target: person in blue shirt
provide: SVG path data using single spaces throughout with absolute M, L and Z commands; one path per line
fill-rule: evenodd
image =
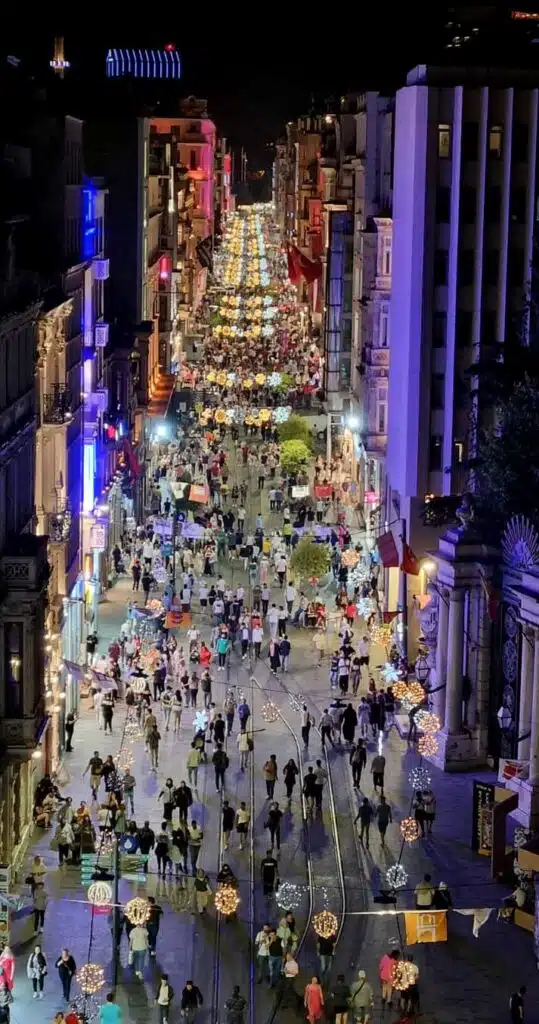
M 121 1024 L 122 1016 L 120 1006 L 114 1002 L 114 996 L 112 992 L 106 995 L 106 1002 L 101 1006 L 99 1014 L 99 1024 Z

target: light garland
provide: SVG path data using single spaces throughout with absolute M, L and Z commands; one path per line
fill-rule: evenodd
M 438 752 L 439 744 L 438 739 L 433 735 L 424 735 L 419 738 L 417 746 L 418 746 L 418 752 L 425 757 L 432 757 Z
M 407 817 L 402 820 L 400 824 L 400 830 L 403 840 L 407 842 L 412 843 L 419 838 L 420 830 L 419 824 L 415 818 Z
M 87 892 L 87 896 L 89 903 L 96 907 L 104 907 L 110 905 L 112 901 L 113 893 L 112 887 L 107 882 L 101 881 L 96 881 L 90 885 Z
M 336 935 L 338 930 L 338 920 L 335 914 L 328 910 L 324 910 L 314 915 L 312 919 L 312 926 L 317 935 L 323 938 L 330 938 Z
M 280 883 L 275 894 L 275 899 L 278 907 L 284 911 L 299 909 L 306 892 L 305 887 L 291 882 L 284 881 Z
M 133 766 L 134 760 L 134 754 L 127 748 L 122 748 L 119 752 L 116 758 L 116 765 L 118 770 L 125 773 L 130 772 Z
M 215 893 L 214 901 L 217 911 L 223 915 L 228 916 L 235 913 L 241 901 L 238 893 L 235 887 L 228 884 L 220 884 Z
M 105 831 L 96 837 L 94 846 L 95 852 L 99 854 L 102 857 L 107 857 L 114 853 L 116 846 L 117 839 L 115 833 L 112 831 Z
M 263 704 L 260 710 L 260 713 L 263 720 L 268 723 L 272 723 L 278 720 L 280 716 L 279 710 L 276 704 L 273 701 L 269 700 Z
M 359 615 L 365 619 L 369 617 L 375 609 L 375 605 L 373 599 L 368 597 L 360 597 L 356 604 L 356 607 Z
M 392 979 L 392 986 L 398 991 L 405 991 L 415 980 L 415 972 L 412 965 L 406 961 L 400 960 L 395 962 Z
M 105 982 L 104 970 L 102 966 L 94 963 L 88 963 L 78 968 L 75 976 L 76 980 L 80 987 L 82 992 L 88 995 L 93 995 L 101 989 Z
M 396 890 L 403 888 L 406 886 L 408 879 L 408 875 L 402 864 L 394 864 L 387 869 L 386 874 L 386 880 L 391 889 Z
M 124 911 L 125 916 L 134 926 L 145 925 L 149 919 L 151 912 L 151 905 L 147 899 L 140 897 L 135 897 L 129 901 L 125 906 Z
M 425 734 L 430 735 L 435 735 L 440 730 L 441 726 L 440 719 L 435 713 L 424 710 L 420 710 L 415 717 L 416 726 Z
M 411 770 L 408 777 L 411 786 L 414 791 L 427 789 L 430 785 L 431 781 L 431 776 L 427 766 L 419 765 Z

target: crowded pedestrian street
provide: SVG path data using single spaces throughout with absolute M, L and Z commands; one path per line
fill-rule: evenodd
M 471 849 L 472 816 L 470 778 L 444 774 L 424 759 L 406 705 L 408 680 L 380 604 L 380 567 L 350 475 L 345 447 L 330 452 L 311 429 L 324 358 L 295 306 L 286 260 L 268 207 L 252 207 L 230 217 L 199 321 L 209 326 L 196 359 L 187 353 L 178 366 L 178 382 L 193 392 L 192 408 L 166 420 L 146 469 L 147 510 L 140 523 L 126 507 L 121 537 L 111 556 L 111 586 L 104 592 L 80 681 L 79 711 L 67 724 L 61 771 L 37 787 L 34 834 L 20 879 L 21 906 L 10 912 L 14 976 L 13 1024 L 52 1020 L 77 1000 L 77 1012 L 91 1021 L 110 991 L 128 1021 L 262 1022 L 331 1019 L 349 1007 L 353 1020 L 391 1021 L 420 1012 L 425 1022 L 500 1021 L 511 983 L 525 984 L 536 970 L 526 935 L 496 917 L 507 891 L 490 879 L 489 862 Z M 415 943 L 405 911 L 422 909 L 444 917 L 447 941 Z M 506 942 L 521 950 L 522 978 L 507 979 Z M 475 936 L 473 910 L 493 910 Z M 62 967 L 62 949 L 73 958 L 72 970 Z

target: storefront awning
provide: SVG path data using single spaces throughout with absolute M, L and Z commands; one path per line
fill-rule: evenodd
M 386 568 L 399 566 L 399 557 L 395 541 L 392 533 L 389 531 L 377 537 L 377 546 L 382 564 Z
M 105 674 L 92 669 L 90 671 L 92 682 L 100 687 L 101 690 L 106 691 L 112 691 L 118 689 L 117 683 L 111 678 Z
M 63 666 L 68 675 L 72 676 L 73 679 L 80 683 L 84 681 L 86 677 L 86 668 L 78 664 L 63 658 Z

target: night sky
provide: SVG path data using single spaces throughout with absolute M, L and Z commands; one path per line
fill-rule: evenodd
M 389 88 L 402 82 L 407 69 L 432 58 L 439 26 L 443 23 L 443 4 L 434 4 L 437 14 L 425 15 L 423 3 L 403 4 L 396 13 L 382 3 L 359 4 L 354 15 L 335 6 L 335 20 L 326 24 L 306 6 L 304 21 L 286 15 L 287 5 L 232 5 L 192 5 L 184 16 L 171 14 L 174 9 L 158 6 L 154 20 L 160 23 L 159 34 L 147 27 L 152 18 L 151 6 L 145 10 L 138 28 L 113 17 L 108 28 L 98 10 L 78 11 L 77 19 L 51 17 L 42 28 L 32 24 L 31 32 L 13 31 L 3 44 L 32 67 L 47 67 L 55 34 L 64 34 L 66 56 L 72 63 L 71 74 L 87 81 L 90 90 L 92 82 L 103 75 L 106 52 L 109 46 L 161 46 L 174 41 L 182 59 L 183 72 L 179 95 L 195 94 L 209 98 L 209 111 L 221 133 L 227 136 L 234 147 L 246 146 L 251 168 L 268 164 L 270 154 L 265 144 L 274 142 L 287 122 L 313 107 L 324 109 L 325 100 L 365 88 Z M 198 9 L 203 12 L 200 25 L 192 12 Z

